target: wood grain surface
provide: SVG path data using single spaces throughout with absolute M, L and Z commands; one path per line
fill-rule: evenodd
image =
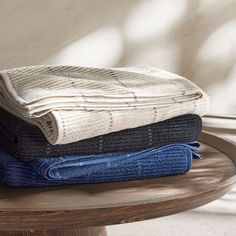
M 200 152 L 204 156 L 204 160 L 194 160 L 192 170 L 188 173 L 183 175 L 136 181 L 122 182 L 102 184 L 65 186 L 46 188 L 14 188 L 0 187 L 0 229 L 5 230 L 48 229 L 54 229 L 59 227 L 66 228 L 78 226 L 84 228 L 94 226 L 99 226 L 131 222 L 159 217 L 185 211 L 200 206 L 216 199 L 226 193 L 232 186 L 236 180 L 235 156 L 235 146 L 231 143 L 215 137 L 209 134 L 202 134 L 200 139 L 205 142 L 212 139 L 218 140 L 215 144 L 218 148 L 222 142 L 227 142 L 225 153 L 229 152 L 230 157 L 223 153 L 207 145 L 203 145 Z
M 73 227 L 75 228 L 66 229 L 62 229 L 46 230 L 38 230 L 18 231 L 0 231 L 0 236 L 107 236 L 107 233 L 105 227 L 97 227 L 81 229 L 77 227 Z

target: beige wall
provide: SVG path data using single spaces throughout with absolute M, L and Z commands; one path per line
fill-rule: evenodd
M 218 113 L 236 113 L 236 4 L 236 0 L 126 0 L 0 0 L 0 69 L 29 65 L 44 64 L 69 64 L 76 65 L 109 66 L 150 65 L 171 71 L 185 76 L 204 88 L 211 95 L 212 105 L 211 112 Z

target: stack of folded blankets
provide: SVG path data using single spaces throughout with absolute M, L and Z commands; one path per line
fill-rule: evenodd
M 184 78 L 152 67 L 122 68 L 112 69 L 65 66 L 35 66 L 18 68 L 0 71 L 0 179 L 2 183 L 11 186 L 45 186 L 71 184 L 93 183 L 132 180 L 182 174 L 190 170 L 192 163 L 192 158 L 200 158 L 197 149 L 199 145 L 196 140 L 201 131 L 202 125 L 201 116 L 207 112 L 209 104 L 208 96 L 196 85 Z

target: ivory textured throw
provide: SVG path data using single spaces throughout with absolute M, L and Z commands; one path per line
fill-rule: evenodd
M 23 162 L 17 160 L 0 150 L 0 181 L 7 185 L 14 186 L 41 186 L 67 184 L 84 183 L 93 183 L 132 180 L 157 177 L 162 176 L 179 174 L 187 172 L 190 168 L 192 163 L 192 158 L 201 158 L 197 153 L 198 143 L 194 142 L 187 144 L 173 144 L 158 148 L 151 148 L 136 152 L 128 153 L 113 153 L 85 156 L 69 156 L 57 158 L 43 158 L 29 162 Z
M 188 113 L 192 113 L 200 115 L 204 115 L 208 109 L 208 97 L 201 89 L 191 82 L 184 78 L 173 74 L 150 67 L 140 68 L 122 68 L 114 69 L 92 68 L 65 66 L 35 66 L 5 70 L 0 72 L 0 106 L 19 117 L 30 123 L 38 126 L 43 132 L 50 143 L 55 144 L 65 144 L 121 130 L 145 125 L 157 122 Z

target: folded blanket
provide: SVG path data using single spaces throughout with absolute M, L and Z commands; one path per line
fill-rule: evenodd
M 201 89 L 191 82 L 184 78 L 173 74 L 150 67 L 146 68 L 126 68 L 114 69 L 94 68 L 63 66 L 37 66 L 33 67 L 25 67 L 0 71 L 0 106 L 24 120 L 39 127 L 51 144 L 65 144 L 125 129 L 142 126 L 161 121 L 177 116 L 190 113 L 204 115 L 208 109 L 208 97 Z
M 93 183 L 130 180 L 149 178 L 161 176 L 172 175 L 184 173 L 190 169 L 193 157 L 199 158 L 200 157 L 196 152 L 199 143 L 194 142 L 189 144 L 172 144 L 159 148 L 151 148 L 141 151 L 130 153 L 115 153 L 95 155 L 85 156 L 73 156 L 54 158 L 44 158 L 28 162 L 19 161 L 0 150 L 0 168 L 2 174 L 1 179 L 4 184 L 12 186 L 42 186 L 66 184 L 85 183 Z
M 124 130 L 84 140 L 69 144 L 57 145 L 51 145 L 38 127 L 31 125 L 24 121 L 12 115 L 6 111 L 0 108 L 0 145 L 6 152 L 15 157 L 22 160 L 31 160 L 37 158 L 46 156 L 49 157 L 55 156 L 90 154 L 94 154 L 114 152 L 131 152 L 151 147 L 158 147 L 173 143 L 179 143 L 190 142 L 196 140 L 202 128 L 202 123 L 201 119 L 198 115 L 190 114 L 177 117 L 164 121 L 132 129 Z

